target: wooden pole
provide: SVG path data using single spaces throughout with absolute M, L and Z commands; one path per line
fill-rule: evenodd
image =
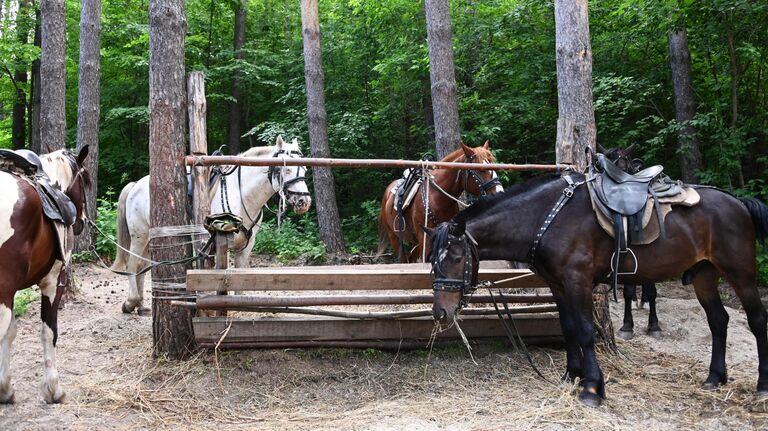
M 420 161 L 387 159 L 348 159 L 326 158 L 263 158 L 232 156 L 187 156 L 184 162 L 189 166 L 239 165 L 244 166 L 321 166 L 334 168 L 413 168 L 471 170 L 524 171 L 539 171 L 558 172 L 569 168 L 565 165 L 533 164 L 489 164 L 446 162 Z
M 190 154 L 195 157 L 207 156 L 206 103 L 203 73 L 198 71 L 189 72 L 187 92 L 187 103 L 189 122 Z M 193 194 L 193 200 L 192 205 L 195 224 L 203 224 L 205 218 L 210 212 L 210 201 L 208 180 L 210 168 L 203 165 L 197 165 L 192 168 Z

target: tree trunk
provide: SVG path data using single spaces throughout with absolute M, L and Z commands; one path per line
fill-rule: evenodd
M 100 83 L 100 38 L 101 0 L 82 0 L 80 22 L 80 44 L 78 90 L 77 147 L 78 151 L 85 146 L 89 146 L 89 155 L 85 163 L 85 168 L 91 175 L 93 186 L 88 193 L 86 206 L 88 219 L 96 220 L 96 206 L 99 151 Z M 87 223 L 84 230 L 75 242 L 75 251 L 81 251 L 88 250 L 93 243 L 93 232 Z
M 236 71 L 232 77 L 232 82 L 231 95 L 234 101 L 230 102 L 229 148 L 231 154 L 238 154 L 241 150 L 240 142 L 243 122 L 242 113 L 243 102 L 242 85 L 239 72 Z M 247 0 L 238 0 L 235 12 L 234 41 L 233 45 L 235 61 L 238 62 L 245 58 L 242 49 L 245 43 L 246 32 Z
M 25 148 L 27 139 L 26 134 L 27 123 L 26 119 L 27 105 L 27 95 L 23 88 L 28 80 L 27 69 L 16 69 L 14 72 L 14 80 L 17 87 L 17 98 L 14 104 L 12 114 L 12 149 L 18 149 Z M 28 43 L 28 36 L 30 28 L 29 12 L 30 0 L 19 0 L 16 21 L 17 34 L 19 43 L 23 45 Z
M 587 166 L 586 148 L 596 149 L 596 126 L 594 116 L 592 92 L 592 55 L 589 29 L 588 0 L 555 0 L 556 46 L 556 60 L 558 103 L 558 115 L 556 145 L 556 162 L 560 164 L 570 164 L 581 170 Z
M 40 155 L 42 149 L 40 131 L 40 105 L 41 101 L 40 88 L 40 59 L 38 58 L 32 62 L 30 91 L 31 95 L 31 102 L 28 107 L 29 135 L 29 149 Z M 41 47 L 41 14 L 39 8 L 36 8 L 35 14 L 34 46 Z
M 425 0 L 425 7 L 429 53 L 432 106 L 434 119 L 437 159 L 439 160 L 459 148 L 461 140 L 456 85 L 452 44 L 452 33 L 449 4 L 449 0 Z
M 738 89 L 739 67 L 735 48 L 734 35 L 731 26 L 729 22 L 732 17 L 732 12 L 724 15 L 723 20 L 728 49 L 730 66 L 730 79 L 731 101 L 731 128 L 734 132 L 738 123 Z M 737 168 L 737 187 L 743 187 L 745 182 L 740 159 Z
M 681 179 L 687 183 L 694 183 L 698 181 L 696 173 L 702 166 L 702 158 L 694 128 L 689 123 L 695 116 L 695 106 L 693 90 L 691 61 L 687 38 L 687 32 L 685 28 L 671 31 L 668 36 L 669 52 L 675 103 L 676 120 L 681 126 L 678 136 L 681 172 Z
M 66 91 L 66 27 L 65 0 L 41 0 L 40 7 L 42 22 L 41 26 L 40 103 L 40 131 L 42 152 L 49 152 L 65 147 L 66 135 L 65 101 Z
M 187 27 L 183 0 L 151 0 L 149 18 L 150 37 L 149 94 L 150 127 L 149 136 L 150 164 L 150 226 L 154 229 L 165 226 L 188 225 L 185 168 L 183 161 L 185 152 L 186 101 L 184 59 L 184 39 Z M 186 264 L 153 266 L 152 273 L 153 354 L 157 356 L 164 354 L 171 358 L 182 358 L 188 356 L 194 348 L 194 339 L 190 311 L 186 308 L 172 306 L 170 301 L 162 297 L 184 295 Z M 187 256 L 192 252 L 188 246 L 170 246 L 187 240 L 179 237 L 153 238 L 150 243 L 151 258 L 156 261 L 177 260 Z
M 592 54 L 590 42 L 588 0 L 555 0 L 556 56 L 558 103 L 559 117 L 557 123 L 556 152 L 557 163 L 570 164 L 580 171 L 587 167 L 586 148 L 596 149 L 596 126 L 594 116 L 592 93 Z M 594 324 L 599 335 L 596 341 L 608 351 L 615 351 L 615 339 L 610 317 L 610 306 L 605 289 L 599 287 L 593 297 Z
M 330 157 L 330 153 L 327 134 L 327 116 L 325 108 L 324 91 L 324 73 L 322 67 L 322 58 L 317 0 L 301 0 L 301 12 L 307 98 L 307 110 L 309 135 L 312 157 L 321 158 Z M 340 252 L 344 250 L 336 198 L 334 179 L 330 168 L 313 168 L 313 182 L 321 240 L 325 243 L 326 250 L 330 253 Z

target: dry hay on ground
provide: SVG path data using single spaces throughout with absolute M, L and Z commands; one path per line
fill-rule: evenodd
M 753 398 L 756 373 L 755 347 L 741 313 L 730 309 L 729 356 L 731 383 L 719 391 L 709 392 L 698 389 L 708 366 L 709 344 L 705 316 L 694 299 L 660 299 L 659 314 L 667 337 L 660 342 L 639 334 L 646 313 L 637 312 L 638 337 L 628 342 L 619 341 L 621 355 L 599 357 L 606 375 L 608 398 L 600 409 L 583 408 L 576 399 L 576 386 L 547 383 L 536 376 L 525 361 L 500 343 L 474 346 L 475 366 L 461 344 L 432 351 L 394 352 L 337 349 L 219 352 L 217 370 L 214 352 L 200 352 L 188 361 L 174 362 L 151 358 L 151 320 L 118 312 L 126 282 L 94 268 L 79 268 L 83 282 L 82 297 L 62 310 L 60 322 L 59 371 L 71 403 L 58 406 L 44 405 L 37 389 L 40 367 L 39 306 L 32 306 L 21 323 L 13 357 L 14 382 L 18 403 L 13 406 L 0 406 L 0 429 L 37 429 L 51 427 L 71 429 L 210 429 L 220 425 L 232 429 L 568 429 L 580 428 L 621 429 L 765 429 L 768 425 L 768 407 Z M 535 361 L 549 379 L 555 382 L 565 368 L 562 346 L 530 347 Z

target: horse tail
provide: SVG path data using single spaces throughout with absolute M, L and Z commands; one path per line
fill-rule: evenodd
M 738 198 L 746 207 L 752 219 L 754 226 L 755 226 L 756 238 L 760 243 L 765 244 L 765 242 L 768 237 L 768 206 L 756 198 L 746 197 L 748 198 Z
M 377 252 L 376 257 L 382 256 L 386 252 L 389 245 L 389 240 L 386 228 L 383 223 L 381 217 L 378 224 L 378 248 Z
M 126 271 L 129 254 L 126 250 L 130 249 L 131 239 L 126 217 L 127 199 L 130 192 L 136 183 L 132 181 L 123 188 L 119 196 L 117 212 L 117 247 L 115 259 L 111 269 L 115 271 Z

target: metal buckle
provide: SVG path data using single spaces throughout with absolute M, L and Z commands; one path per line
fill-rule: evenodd
M 574 187 L 572 186 L 568 186 L 563 190 L 563 194 L 567 197 L 569 198 L 573 196 L 574 192 Z

